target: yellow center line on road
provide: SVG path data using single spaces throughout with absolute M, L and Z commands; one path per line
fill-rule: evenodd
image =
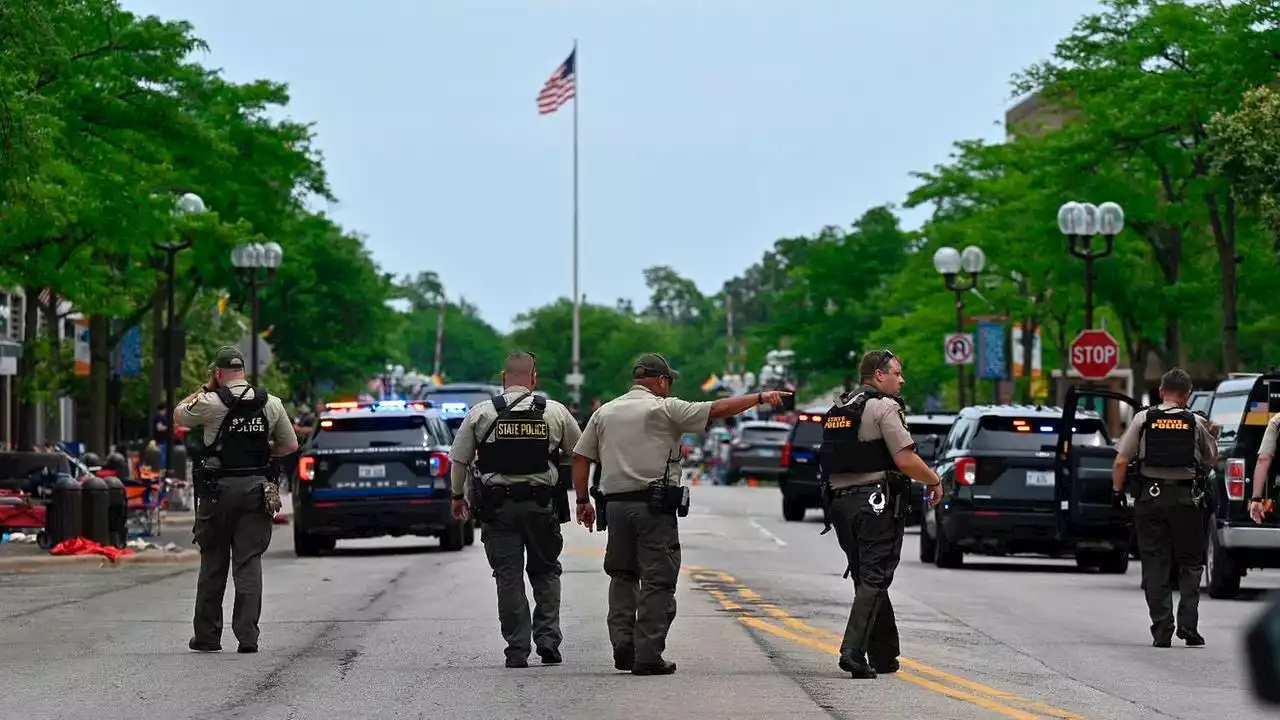
M 719 603 L 724 610 L 734 612 L 739 620 L 749 626 L 815 649 L 839 656 L 841 635 L 816 627 L 792 616 L 786 611 L 764 600 L 753 590 L 740 583 L 734 576 L 712 569 L 686 564 L 681 568 L 696 583 Z M 986 708 L 1010 717 L 1035 720 L 1041 716 L 1059 720 L 1086 720 L 1081 715 L 962 677 L 905 657 L 899 657 L 901 669 L 895 676 L 929 690 Z M 598 547 L 567 547 L 565 553 L 579 556 L 602 557 L 605 551 Z M 768 615 L 775 622 L 744 614 L 756 609 Z M 1037 714 L 1032 714 L 1009 705 L 1014 703 Z M 925 675 L 957 687 L 953 687 L 928 679 Z
M 1030 720 L 1046 717 L 1064 720 L 1085 720 L 1080 715 L 955 675 L 908 658 L 898 658 L 902 669 L 895 676 L 929 690 L 988 709 L 1008 717 Z M 770 603 L 758 601 L 746 610 L 761 610 L 778 623 L 743 613 L 738 614 L 738 619 L 748 626 L 836 656 L 840 654 L 840 635 L 813 626 L 789 615 L 786 611 Z M 692 580 L 718 600 L 726 610 L 743 610 L 742 606 L 728 599 L 727 590 L 736 591 L 740 599 L 759 598 L 758 594 L 735 581 L 724 582 L 725 574 L 709 570 L 691 572 Z M 950 684 L 946 685 L 924 677 L 924 674 Z

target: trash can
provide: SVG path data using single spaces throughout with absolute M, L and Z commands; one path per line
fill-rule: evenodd
M 80 535 L 100 545 L 109 545 L 111 541 L 109 530 L 109 519 L 110 491 L 107 483 L 101 478 L 92 475 L 81 484 L 82 502 L 82 525 Z
M 119 548 L 125 548 L 128 540 L 127 533 L 127 496 L 124 484 L 118 477 L 106 477 L 101 480 L 106 484 L 108 492 L 108 535 L 112 546 Z
M 80 535 L 82 524 L 82 490 L 80 484 L 69 475 L 63 474 L 53 484 L 50 501 L 46 509 L 46 523 L 43 537 L 38 537 L 38 544 L 44 549 L 49 549 L 66 540 Z

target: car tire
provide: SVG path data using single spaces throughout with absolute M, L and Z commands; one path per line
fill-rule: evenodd
M 1234 599 L 1239 593 L 1242 574 L 1230 551 L 1218 543 L 1216 534 L 1217 520 L 1215 515 L 1208 523 L 1206 561 L 1204 572 L 1204 581 L 1208 596 L 1217 599 Z
M 295 523 L 293 527 L 295 554 L 299 557 L 316 557 L 320 555 L 321 551 L 320 538 L 308 532 L 302 527 Z
M 1127 546 L 1097 555 L 1097 566 L 1100 573 L 1107 574 L 1125 574 L 1128 570 L 1130 559 Z
M 441 547 L 444 551 L 454 552 L 462 550 L 465 545 L 465 531 L 463 523 L 456 521 L 449 521 L 440 537 Z
M 464 532 L 464 543 L 467 547 L 475 544 L 475 521 L 470 519 L 465 523 Z
M 937 567 L 951 569 L 963 567 L 963 551 L 951 543 L 947 536 L 939 515 L 935 509 L 935 527 L 937 532 L 934 563 Z
M 789 522 L 801 522 L 805 519 L 807 508 L 801 498 L 797 498 L 792 494 L 784 491 L 782 494 L 782 512 L 784 519 Z
M 931 564 L 935 562 L 937 547 L 936 540 L 929 535 L 927 525 L 922 518 L 920 525 L 919 544 L 919 558 L 921 563 L 926 564 Z

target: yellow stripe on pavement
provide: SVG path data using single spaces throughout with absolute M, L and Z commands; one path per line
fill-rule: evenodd
M 814 649 L 839 656 L 841 636 L 799 620 L 774 604 L 759 599 L 759 595 L 726 574 L 701 568 L 691 573 L 692 579 L 717 600 L 725 610 L 738 611 L 738 619 L 748 626 Z M 1062 720 L 1084 720 L 1083 716 L 974 681 L 907 658 L 898 658 L 902 669 L 895 676 L 931 691 L 985 708 L 1006 716 L 1023 720 L 1035 720 L 1046 717 Z M 770 616 L 771 620 L 748 614 L 756 609 Z M 730 598 L 730 592 L 736 592 L 736 597 L 747 604 L 747 608 Z

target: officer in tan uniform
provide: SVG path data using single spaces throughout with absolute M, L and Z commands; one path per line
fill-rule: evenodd
M 1141 481 L 1133 512 L 1142 570 L 1142 584 L 1152 624 L 1153 647 L 1170 647 L 1175 628 L 1172 601 L 1174 566 L 1179 590 L 1176 635 L 1190 646 L 1200 646 L 1206 642 L 1198 632 L 1198 600 L 1205 553 L 1203 512 L 1207 488 L 1204 484 L 1208 468 L 1217 462 L 1217 426 L 1187 409 L 1192 383 L 1188 372 L 1176 367 L 1163 374 L 1159 390 L 1162 402 L 1135 414 L 1116 446 L 1117 455 L 1113 468 L 1113 504 L 1124 504 L 1124 486 L 1130 462 L 1136 459 Z
M 202 451 L 196 475 L 197 511 L 193 530 L 201 555 L 191 650 L 216 653 L 221 647 L 223 601 L 229 568 L 235 584 L 232 626 L 241 653 L 257 652 L 262 598 L 262 555 L 268 548 L 272 533 L 272 516 L 282 508 L 274 459 L 294 453 L 298 447 L 295 431 L 280 398 L 246 382 L 244 356 L 235 346 L 220 347 L 209 367 L 210 377 L 204 386 L 178 403 L 173 416 L 178 424 L 193 428 L 201 427 Z
M 759 404 L 780 405 L 789 393 L 773 391 L 707 402 L 690 402 L 670 396 L 672 385 L 679 375 L 660 354 L 645 354 L 633 366 L 634 383 L 629 392 L 605 404 L 592 414 L 574 451 L 573 470 L 579 522 L 592 529 L 597 516 L 589 497 L 588 482 L 591 462 L 599 462 L 605 526 L 608 533 L 604 569 L 610 577 L 608 627 L 616 668 L 638 675 L 664 675 L 676 672 L 676 664 L 662 658 L 668 631 L 676 613 L 675 590 L 681 563 L 677 517 L 681 513 L 683 490 L 680 486 L 680 440 L 684 433 L 704 431 L 714 419 L 738 415 Z
M 506 667 L 527 668 L 532 641 L 544 665 L 562 662 L 559 619 L 562 534 L 553 502 L 561 456 L 568 458 L 581 434 L 576 420 L 563 404 L 532 393 L 538 379 L 533 355 L 515 351 L 507 358 L 502 373 L 503 393 L 494 400 L 473 405 L 458 429 L 450 452 L 454 519 L 465 520 L 469 512 L 467 486 L 471 481 L 471 510 L 482 523 L 482 540 L 496 583 L 500 628 L 506 643 Z M 536 604 L 531 617 L 523 576 L 527 572 Z
M 905 423 L 905 409 L 899 394 L 904 383 L 901 360 L 887 349 L 865 353 L 860 364 L 861 384 L 841 396 L 827 413 L 820 461 L 826 502 L 855 584 L 855 593 L 842 643 L 839 667 L 857 678 L 868 679 L 898 670 L 900 649 L 896 620 L 888 591 L 900 559 L 910 496 L 909 477 L 930 487 L 929 502 L 935 507 L 941 499 L 938 475 L 916 454 L 914 441 Z
M 1269 421 L 1258 451 L 1253 478 L 1253 489 L 1248 506 L 1248 511 L 1251 518 L 1257 525 L 1263 523 L 1267 513 L 1273 510 L 1271 501 L 1266 498 L 1266 482 L 1277 447 L 1277 440 L 1280 436 L 1280 413 L 1276 413 Z

